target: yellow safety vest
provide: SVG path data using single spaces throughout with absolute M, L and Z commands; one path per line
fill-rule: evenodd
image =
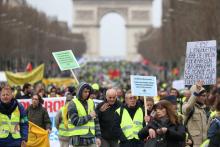
M 68 121 L 68 126 L 69 134 L 72 136 L 81 135 L 85 135 L 89 133 L 90 130 L 92 134 L 95 135 L 95 124 L 93 119 L 89 121 L 85 124 L 80 126 L 75 126 L 72 124 L 70 118 Z M 88 110 L 87 114 L 86 111 L 84 107 L 81 103 L 76 97 L 74 100 L 73 98 L 73 101 L 75 104 L 78 114 L 79 117 L 83 117 L 88 115 L 89 114 L 93 111 L 94 111 L 94 104 L 93 100 L 89 99 L 87 101 L 88 106 Z
M 210 142 L 210 139 L 206 139 L 200 146 L 201 147 L 208 147 Z
M 211 111 L 210 116 L 212 119 L 215 117 L 217 112 L 215 111 Z
M 59 126 L 58 134 L 61 136 L 65 136 L 66 137 L 71 136 L 69 133 L 68 124 L 68 120 L 66 125 L 66 123 L 64 123 L 66 119 L 67 118 L 63 118 L 66 117 L 67 113 L 65 111 L 67 110 L 64 110 L 68 108 L 68 104 L 67 104 L 61 108 L 62 118 L 62 120 Z
M 10 132 L 11 134 L 14 139 L 18 139 L 21 138 L 20 131 L 20 124 L 19 126 L 20 120 L 20 112 L 18 108 L 18 105 L 14 111 L 13 111 L 11 115 L 11 120 L 7 115 L 0 113 L 0 136 L 1 140 L 3 138 L 7 138 L 9 134 Z
M 129 114 L 127 110 L 125 109 L 123 109 L 123 112 L 121 117 L 121 119 L 122 117 L 120 126 L 125 136 L 128 140 L 132 139 L 136 138 L 134 139 L 139 139 L 138 134 L 138 133 L 143 127 L 143 120 L 144 122 L 143 117 L 144 117 L 143 112 L 141 108 L 138 108 L 134 116 L 133 121 Z M 119 108 L 115 111 L 120 115 L 121 108 Z

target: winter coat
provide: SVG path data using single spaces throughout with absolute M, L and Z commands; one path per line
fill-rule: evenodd
M 163 146 L 170 147 L 183 147 L 185 144 L 185 127 L 181 124 L 173 124 L 168 120 L 165 122 L 160 121 L 160 120 L 155 119 L 150 122 L 149 123 L 146 127 L 141 130 L 138 135 L 139 135 L 139 138 L 143 140 L 147 138 L 149 135 L 149 129 L 154 129 L 156 132 L 156 130 L 162 128 L 160 127 L 165 127 L 167 128 L 167 132 L 162 136 L 166 145 Z
M 219 113 L 220 115 L 219 111 L 217 117 L 213 118 L 213 120 L 211 122 L 210 126 L 208 130 L 208 139 L 210 139 L 209 147 L 220 147 L 220 117 Z
M 89 130 L 89 133 L 85 135 L 81 135 L 71 136 L 70 140 L 70 144 L 74 146 L 77 145 L 88 145 L 96 143 L 94 142 L 96 136 L 96 138 L 100 138 L 101 137 L 101 133 L 100 128 L 98 117 L 97 116 L 94 120 L 95 124 L 95 136 Z M 73 125 L 76 126 L 80 126 L 85 124 L 93 118 L 89 115 L 89 114 L 83 117 L 79 117 L 77 109 L 75 103 L 72 101 L 70 101 L 68 107 L 68 117 Z M 90 92 L 88 97 L 89 99 L 92 89 L 92 88 L 89 84 L 85 83 L 81 83 L 78 88 L 76 97 L 80 102 L 83 106 L 85 109 L 87 113 L 88 111 L 88 107 L 87 100 L 83 100 L 82 97 L 82 93 L 85 88 L 90 90 Z
M 0 101 L 0 113 L 7 115 L 10 119 L 12 112 L 16 109 L 17 105 L 20 112 L 20 131 L 21 137 L 20 139 L 16 139 L 12 138 L 12 136 L 10 133 L 9 136 L 7 138 L 1 139 L 0 140 L 0 146 L 3 147 L 12 147 L 10 146 L 16 147 L 21 146 L 21 143 L 23 140 L 26 141 L 28 140 L 28 121 L 26 112 L 24 108 L 17 100 L 14 99 L 13 98 L 9 104 L 4 104 L 4 103 Z
M 207 128 L 208 126 L 207 121 L 207 117 L 205 109 L 206 107 L 207 106 L 196 103 L 196 101 L 197 97 L 192 94 L 188 101 L 185 103 L 184 103 L 182 108 L 185 119 L 188 117 L 194 106 L 194 112 L 192 116 L 189 120 L 186 127 L 188 128 L 189 132 L 191 135 L 194 142 L 194 147 L 198 147 L 206 140 L 207 136 Z
M 120 126 L 121 122 L 121 116 L 116 112 L 115 111 L 114 118 L 114 122 L 112 130 L 114 134 L 114 135 L 120 142 L 119 146 L 122 147 L 143 147 L 144 145 L 143 141 L 135 139 L 129 140 L 128 141 L 124 134 Z M 136 108 L 129 108 L 125 105 L 123 105 L 122 104 L 121 109 L 124 108 L 122 109 L 127 109 L 128 112 L 131 118 L 133 119 L 136 112 L 138 108 L 142 107 L 137 104 L 135 107 Z M 143 127 L 145 126 L 145 122 L 143 120 Z M 143 114 L 144 112 L 142 108 Z
M 117 140 L 117 138 L 115 138 L 114 133 L 113 135 L 112 129 L 114 121 L 114 114 L 117 108 L 119 108 L 121 105 L 122 104 L 118 101 L 117 101 L 105 111 L 103 112 L 102 112 L 99 110 L 103 105 L 104 104 L 107 102 L 105 101 L 101 103 L 97 106 L 96 111 L 98 115 L 101 131 L 102 138 L 106 139 L 107 140 Z
M 31 105 L 27 108 L 27 112 L 29 120 L 30 121 L 37 125 L 38 126 L 46 130 L 49 129 L 51 130 L 52 129 L 51 125 L 51 121 L 49 117 L 49 115 L 46 109 L 47 108 L 45 108 L 40 104 L 35 108 L 34 109 L 33 105 Z

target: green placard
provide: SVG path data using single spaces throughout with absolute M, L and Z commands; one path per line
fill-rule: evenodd
M 61 71 L 75 69 L 75 68 L 79 68 L 80 67 L 72 51 L 73 50 L 68 50 L 64 51 L 54 52 L 52 53 Z

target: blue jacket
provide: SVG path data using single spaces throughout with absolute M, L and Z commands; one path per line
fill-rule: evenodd
M 10 119 L 11 115 L 11 114 L 15 109 L 18 105 L 18 107 L 20 111 L 20 131 L 21 137 L 20 139 L 16 139 L 12 138 L 12 136 L 10 133 L 8 137 L 4 139 L 0 139 L 0 147 L 2 146 L 7 147 L 20 147 L 21 145 L 22 140 L 28 141 L 28 121 L 26 112 L 24 108 L 17 100 L 13 99 L 12 100 L 10 103 L 11 104 L 5 104 L 0 101 L 0 111 L 1 113 L 7 115 Z
M 217 117 L 213 119 L 208 130 L 208 138 L 210 139 L 215 136 L 216 133 L 219 129 L 220 131 L 220 117 Z

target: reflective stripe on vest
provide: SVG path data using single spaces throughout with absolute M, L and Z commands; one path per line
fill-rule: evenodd
M 123 112 L 121 117 L 121 119 L 122 117 L 120 126 L 125 136 L 128 140 L 135 138 L 135 139 L 139 139 L 138 134 L 138 133 L 143 127 L 143 120 L 144 122 L 143 118 L 144 116 L 143 117 L 143 112 L 141 108 L 138 108 L 134 116 L 133 121 L 130 116 L 130 115 L 126 109 L 123 109 Z M 118 108 L 116 111 L 120 116 L 120 109 L 122 108 Z
M 93 119 L 89 121 L 85 124 L 80 126 L 75 126 L 72 124 L 70 119 L 69 118 L 68 128 L 69 134 L 72 136 L 81 135 L 85 135 L 89 133 L 89 129 L 94 136 L 95 134 L 95 124 Z M 88 108 L 88 112 L 86 114 L 86 111 L 84 107 L 81 103 L 76 97 L 74 100 L 73 98 L 73 101 L 75 104 L 78 114 L 79 117 L 83 117 L 88 115 L 89 114 L 93 111 L 94 111 L 94 104 L 93 100 L 89 99 L 87 101 Z
M 208 147 L 209 145 L 210 139 L 206 139 L 200 146 L 201 147 Z
M 10 132 L 11 134 L 14 139 L 18 139 L 21 138 L 20 131 L 20 124 L 19 126 L 20 118 L 20 110 L 19 112 L 18 105 L 14 111 L 13 111 L 11 115 L 11 119 L 9 119 L 9 117 L 7 115 L 0 113 L 0 138 L 7 138 L 9 134 Z

